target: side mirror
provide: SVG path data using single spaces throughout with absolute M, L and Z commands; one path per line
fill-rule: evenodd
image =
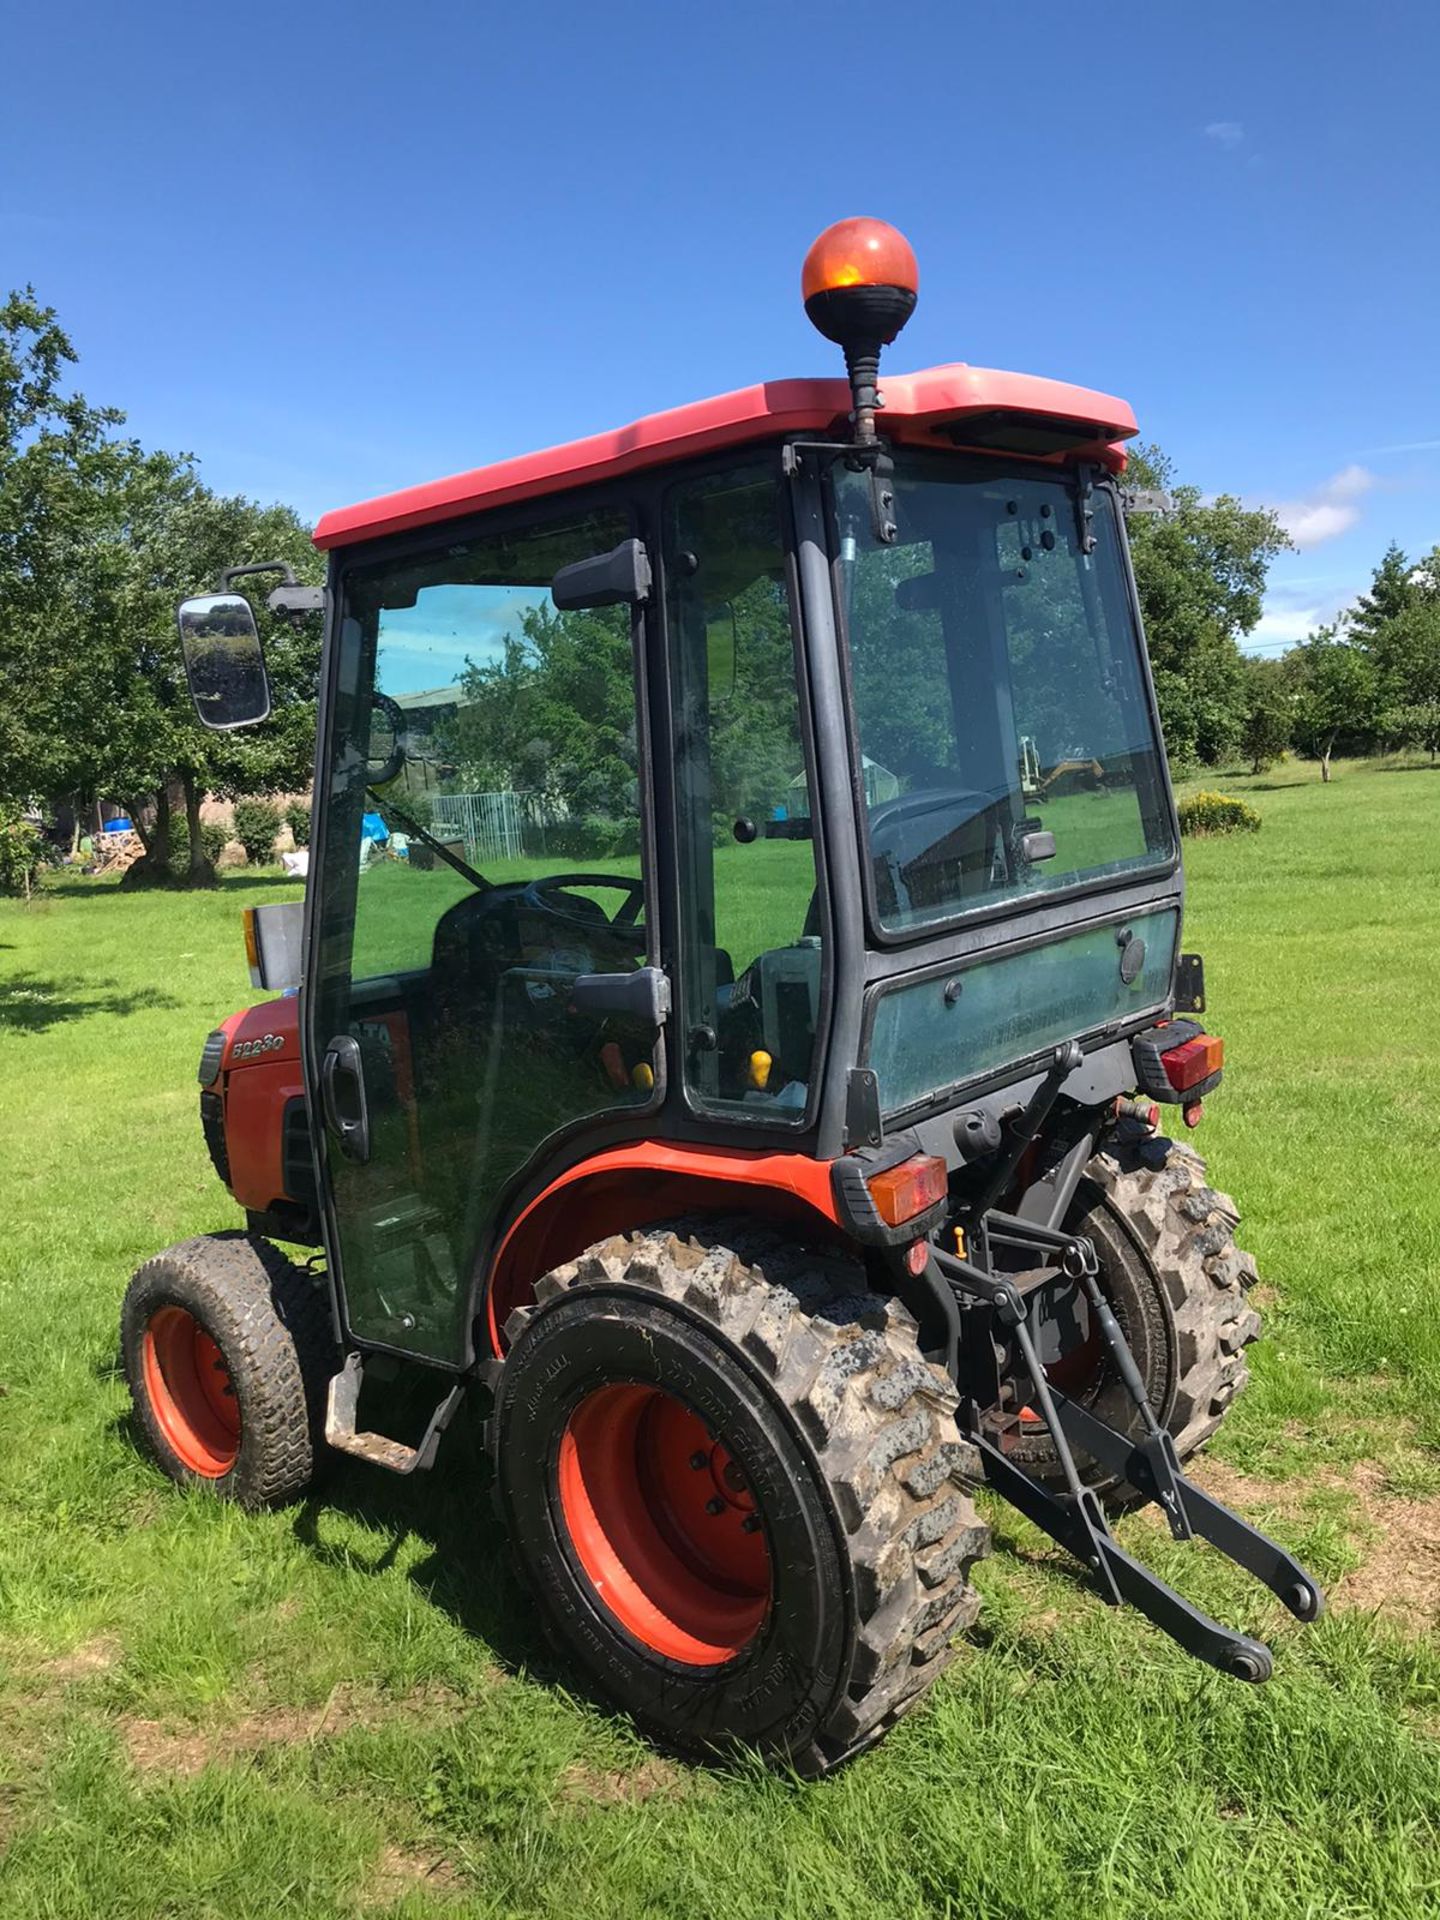
M 262 645 L 250 604 L 243 596 L 232 594 L 199 596 L 182 602 L 176 616 L 188 684 L 199 720 L 210 729 L 225 730 L 255 725 L 269 716 L 271 703 Z

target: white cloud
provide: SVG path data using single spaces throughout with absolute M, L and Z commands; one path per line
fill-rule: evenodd
M 1245 140 L 1244 127 L 1238 122 L 1222 120 L 1207 124 L 1203 130 L 1205 136 L 1226 151 L 1233 151 L 1242 146 Z
M 1273 657 L 1304 640 L 1320 628 L 1335 623 L 1354 600 L 1359 590 L 1345 574 L 1315 574 L 1274 581 L 1266 594 L 1261 618 L 1252 632 L 1240 639 L 1242 650 Z
M 1264 612 L 1253 631 L 1243 639 L 1242 645 L 1251 650 L 1274 651 L 1283 646 L 1293 645 L 1304 639 L 1322 623 L 1320 607 L 1287 607 L 1274 605 L 1267 600 Z
M 1358 521 L 1361 511 L 1359 502 L 1376 484 L 1376 476 L 1363 466 L 1352 464 L 1337 472 L 1308 495 L 1298 499 L 1276 503 L 1274 511 L 1297 549 L 1308 550 L 1340 536 Z

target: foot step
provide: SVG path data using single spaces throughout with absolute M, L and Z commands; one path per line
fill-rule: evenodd
M 364 1373 L 364 1361 L 360 1352 L 351 1352 L 329 1384 L 325 1425 L 325 1440 L 335 1450 L 361 1458 L 403 1476 L 432 1467 L 441 1437 L 463 1396 L 466 1382 L 458 1379 L 434 1411 L 419 1445 L 413 1448 L 381 1434 L 357 1429 L 358 1404 Z

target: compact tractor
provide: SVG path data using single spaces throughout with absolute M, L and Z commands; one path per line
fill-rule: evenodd
M 325 620 L 307 894 L 245 915 L 252 979 L 271 996 L 210 1033 L 198 1068 L 204 1139 L 247 1227 L 181 1243 L 139 1269 L 123 1304 L 124 1359 L 143 1434 L 170 1476 L 254 1506 L 296 1496 L 336 1449 L 401 1474 L 428 1468 L 462 1396 L 481 1388 L 497 1502 L 518 1570 L 570 1663 L 660 1742 L 699 1755 L 739 1743 L 814 1773 L 875 1742 L 942 1672 L 979 1607 L 970 1571 L 990 1539 L 972 1496 L 986 1485 L 1082 1561 L 1106 1602 L 1131 1604 L 1196 1657 L 1251 1683 L 1271 1672 L 1267 1646 L 1210 1618 L 1116 1541 L 1113 1511 L 1154 1501 L 1177 1538 L 1207 1540 L 1309 1621 L 1323 1602 L 1312 1576 L 1182 1471 L 1245 1385 L 1254 1267 L 1196 1152 L 1161 1132 L 1162 1113 L 1193 1127 L 1222 1076 L 1222 1041 L 1204 1030 L 1201 960 L 1181 951 L 1181 853 L 1126 537 L 1125 442 L 1137 428 L 1123 401 L 1057 381 L 951 363 L 877 383 L 880 356 L 914 309 L 918 269 L 905 238 L 879 221 L 846 220 L 822 234 L 803 264 L 805 310 L 844 355 L 847 377 L 777 380 L 324 516 L 327 586 L 275 585 L 272 615 Z M 258 621 L 236 578 L 180 608 L 180 635 L 196 711 L 212 727 L 257 723 L 270 707 Z M 386 1417 L 399 1378 L 430 1385 L 410 1427 Z

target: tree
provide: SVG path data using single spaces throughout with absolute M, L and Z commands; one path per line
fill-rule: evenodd
M 1296 729 L 1301 742 L 1320 758 L 1322 783 L 1331 780 L 1331 757 L 1337 740 L 1347 732 L 1363 732 L 1373 725 L 1376 686 L 1374 670 L 1364 651 L 1336 632 L 1334 627 L 1321 628 L 1288 657 L 1297 676 Z
M 1263 772 L 1282 756 L 1291 744 L 1294 724 L 1295 697 L 1292 677 L 1284 661 L 1248 655 L 1244 662 L 1246 706 L 1241 745 L 1254 774 Z
M 182 791 L 189 830 L 189 881 L 198 885 L 214 880 L 199 830 L 200 803 L 207 790 L 229 797 L 279 791 L 306 783 L 313 763 L 316 695 L 321 643 L 320 621 L 312 616 L 296 626 L 273 618 L 263 605 L 268 579 L 252 595 L 272 688 L 272 714 L 262 728 L 215 733 L 198 722 L 184 681 L 173 612 L 180 597 L 212 587 L 222 567 L 275 559 L 287 562 L 301 579 L 317 580 L 323 570 L 304 523 L 287 506 L 262 507 L 243 496 L 216 496 L 187 470 L 178 471 L 174 486 L 157 500 L 145 523 L 132 529 L 133 586 L 113 655 L 121 710 L 141 721 L 134 734 L 117 740 L 112 786 L 140 804 L 137 825 L 152 805 L 156 844 L 147 843 L 146 869 L 136 880 L 165 883 L 169 872 L 168 789 L 173 781 Z
M 441 747 L 468 786 L 491 790 L 511 788 L 538 794 L 553 808 L 574 816 L 621 820 L 633 815 L 637 762 L 629 614 L 625 608 L 563 615 L 540 603 L 521 610 L 518 630 L 506 634 L 500 660 L 487 664 L 468 663 L 461 678 L 464 700 L 439 731 Z
M 1406 609 L 1389 619 L 1377 633 L 1371 647 L 1382 698 L 1381 724 L 1387 735 L 1427 748 L 1433 761 L 1440 750 L 1440 592 L 1423 591 Z
M 1392 540 L 1373 576 L 1370 592 L 1359 597 L 1347 617 L 1347 629 L 1360 644 L 1368 647 L 1390 622 L 1413 604 L 1417 596 L 1417 584 L 1413 577 L 1415 570 L 1398 544 Z
M 1347 619 L 1347 639 L 1363 653 L 1373 678 L 1373 744 L 1413 743 L 1428 747 L 1433 757 L 1440 748 L 1440 547 L 1415 563 L 1392 541 L 1375 572 L 1369 593 L 1361 597 Z
M 320 566 L 303 525 L 289 509 L 216 496 L 202 485 L 189 458 L 145 450 L 117 433 L 124 415 L 64 391 L 64 374 L 77 356 L 55 317 L 27 288 L 0 306 L 0 673 L 11 696 L 0 704 L 0 794 L 26 800 L 65 795 L 78 802 L 109 795 L 127 800 L 148 848 L 134 880 L 169 881 L 169 788 L 177 784 L 185 797 L 192 880 L 213 878 L 199 830 L 199 804 L 206 788 L 234 794 L 300 783 L 311 765 L 319 622 L 297 632 L 260 616 L 268 638 L 277 719 L 254 734 L 211 734 L 199 725 L 186 691 L 174 622 L 174 604 L 183 594 L 212 586 L 221 565 L 284 558 L 302 578 L 319 579 Z
M 1238 641 L 1259 623 L 1270 561 L 1291 543 L 1271 510 L 1246 507 L 1230 494 L 1206 500 L 1197 487 L 1175 484 L 1172 461 L 1155 445 L 1134 448 L 1127 467 L 1126 484 L 1166 489 L 1172 496 L 1175 512 L 1165 518 L 1137 516 L 1130 523 L 1131 549 L 1167 746 L 1176 761 L 1192 757 L 1212 765 L 1239 746 L 1248 715 L 1248 683 Z
M 106 608 L 121 557 L 107 545 L 118 499 L 135 484 L 152 478 L 138 444 L 115 435 L 123 416 L 64 390 L 64 374 L 77 357 L 55 314 L 29 288 L 10 294 L 0 307 L 0 667 L 7 695 L 0 703 L 0 795 L 26 802 L 46 793 L 87 784 L 94 741 L 82 685 L 89 666 L 88 644 Z

